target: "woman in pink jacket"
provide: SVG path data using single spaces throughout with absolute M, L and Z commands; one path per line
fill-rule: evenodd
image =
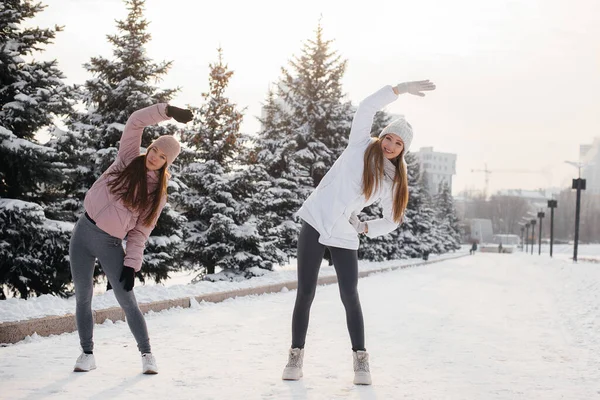
M 128 120 L 122 135 L 116 160 L 101 176 L 87 193 L 84 202 L 85 211 L 76 224 L 71 238 L 69 251 L 71 271 L 75 288 L 76 306 L 76 319 L 82 352 L 75 364 L 74 371 L 85 372 L 96 368 L 93 352 L 93 318 L 91 304 L 93 292 L 93 275 L 95 260 L 98 259 L 112 287 L 116 298 L 125 313 L 127 322 L 142 354 L 143 374 L 154 374 L 158 372 L 155 360 L 152 354 L 145 320 L 139 308 L 133 290 L 135 274 L 141 268 L 145 244 L 167 200 L 168 167 L 180 153 L 180 144 L 173 136 L 165 135 L 155 140 L 144 154 L 140 154 L 141 139 L 144 127 L 172 118 L 185 124 L 192 119 L 192 112 L 165 104 L 156 104 L 133 113 Z M 127 237 L 125 252 L 121 241 Z

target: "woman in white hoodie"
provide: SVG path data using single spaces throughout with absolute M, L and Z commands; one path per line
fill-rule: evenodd
M 371 384 L 368 356 L 364 342 L 364 323 L 357 290 L 358 276 L 357 250 L 359 246 L 358 234 L 374 237 L 386 234 L 397 228 L 402 219 L 408 200 L 407 173 L 403 155 L 408 151 L 413 136 L 412 127 L 403 117 L 395 120 L 383 129 L 378 138 L 373 138 L 370 134 L 374 117 L 377 111 L 397 99 L 398 95 L 408 93 L 424 97 L 423 91 L 435 90 L 435 86 L 429 80 L 402 83 L 393 87 L 387 85 L 361 102 L 354 116 L 347 147 L 297 213 L 303 222 L 298 241 L 298 290 L 292 320 L 292 345 L 289 352 L 289 359 L 283 373 L 283 380 L 297 380 L 301 378 L 305 343 L 311 305 L 315 294 L 319 269 L 327 246 L 330 251 L 338 279 L 341 298 L 345 308 L 347 323 L 352 345 L 355 377 L 354 384 Z M 380 199 L 383 210 L 383 218 L 361 222 L 357 217 L 361 210 Z

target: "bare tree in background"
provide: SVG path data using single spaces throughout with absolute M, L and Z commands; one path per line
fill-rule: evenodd
M 530 204 L 524 199 L 520 197 L 510 196 L 492 196 L 489 202 L 489 217 L 492 221 L 494 232 L 506 234 L 520 234 L 520 226 L 519 224 L 527 214 L 527 212 L 531 210 Z

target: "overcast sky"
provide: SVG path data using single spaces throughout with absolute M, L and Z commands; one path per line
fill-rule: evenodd
M 333 46 L 349 63 L 343 81 L 345 94 L 355 103 L 384 85 L 410 80 L 431 79 L 438 88 L 424 98 L 404 96 L 388 107 L 388 111 L 405 115 L 414 127 L 413 151 L 422 146 L 434 146 L 434 151 L 457 153 L 457 174 L 454 178 L 454 193 L 467 189 L 483 189 L 484 174 L 470 171 L 488 166 L 490 170 L 490 191 L 505 188 L 532 189 L 549 185 L 567 187 L 577 171 L 563 160 L 578 160 L 579 144 L 590 143 L 600 130 L 600 0 L 478 0 L 346 1 L 304 0 L 300 2 L 253 0 L 220 1 L 146 0 L 146 14 L 152 39 L 146 50 L 153 60 L 173 60 L 173 67 L 161 86 L 183 88 L 172 103 L 177 105 L 202 104 L 201 93 L 208 88 L 208 64 L 216 60 L 218 45 L 223 47 L 225 60 L 235 72 L 227 94 L 238 106 L 246 108 L 243 130 L 254 133 L 260 124 L 255 120 L 270 84 L 281 76 L 280 70 L 294 55 L 298 55 L 304 41 L 312 38 L 321 15 L 325 38 L 334 40 Z M 47 9 L 36 17 L 33 23 L 42 26 L 64 25 L 65 29 L 40 59 L 56 58 L 69 83 L 82 83 L 91 76 L 81 66 L 93 56 L 113 57 L 106 35 L 116 33 L 115 19 L 124 19 L 127 12 L 121 0 L 46 0 Z M 531 173 L 502 172 L 502 170 L 523 170 Z

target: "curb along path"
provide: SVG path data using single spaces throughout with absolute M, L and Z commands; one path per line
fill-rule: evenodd
M 72 332 L 76 331 L 75 315 L 71 314 L 59 316 L 49 316 L 21 321 L 0 323 L 0 344 L 11 344 L 16 343 L 35 333 L 40 336 L 46 336 Z M 297 289 L 297 281 L 288 281 L 275 284 L 193 296 L 197 302 L 209 302 L 218 303 L 230 298 L 279 292 L 284 288 L 291 290 Z M 176 299 L 158 301 L 139 304 L 141 311 L 145 314 L 151 311 L 157 312 L 175 307 L 190 308 L 190 297 Z M 125 315 L 119 306 L 106 309 L 93 310 L 95 324 L 101 324 L 107 320 L 116 321 L 125 321 Z M 462 254 L 453 257 L 445 257 L 440 260 L 420 261 L 405 265 L 392 267 L 385 267 L 377 270 L 359 271 L 359 279 L 372 274 L 425 265 L 466 256 Z M 318 279 L 318 285 L 325 285 L 337 283 L 337 276 L 323 276 Z

